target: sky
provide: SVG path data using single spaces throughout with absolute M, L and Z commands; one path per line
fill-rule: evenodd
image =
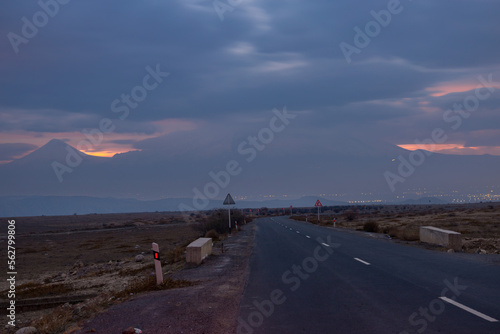
M 99 1 L 55 0 L 25 1 L 6 0 L 0 3 L 0 161 L 5 163 L 26 155 L 54 138 L 63 140 L 91 155 L 106 156 L 137 150 L 157 151 L 172 156 L 206 156 L 234 151 L 249 136 L 271 134 L 260 131 L 268 127 L 278 111 L 285 110 L 295 117 L 276 123 L 270 140 L 276 149 L 290 154 L 335 146 L 339 138 L 355 138 L 363 142 L 397 145 L 410 150 L 423 148 L 436 152 L 461 155 L 482 154 L 500 155 L 500 26 L 498 19 L 500 2 L 494 0 L 404 1 L 361 1 L 185 0 Z M 424 146 L 415 143 L 431 138 L 435 128 L 446 132 L 446 141 Z

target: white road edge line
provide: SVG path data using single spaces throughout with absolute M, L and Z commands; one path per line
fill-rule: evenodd
M 358 258 L 353 258 L 356 260 L 366 265 L 370 265 L 371 264 Z
M 296 233 L 301 233 L 298 231 L 296 231 Z
M 310 236 L 306 235 L 307 238 L 310 238 Z
M 464 310 L 473 314 L 486 320 L 490 322 L 498 322 L 498 320 L 488 316 L 480 312 L 470 308 L 464 305 L 453 300 L 443 296 L 444 297 L 438 297 L 441 299 Z
M 325 243 L 320 243 L 323 245 L 327 247 L 331 247 L 329 245 Z

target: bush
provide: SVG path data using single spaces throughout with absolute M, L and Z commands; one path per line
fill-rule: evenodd
M 209 238 L 213 238 L 212 239 L 213 242 L 217 242 L 219 239 L 219 235 L 215 229 L 213 229 L 206 232 L 205 237 Z
M 346 210 L 344 214 L 346 218 L 346 220 L 351 221 L 352 221 L 358 218 L 358 215 L 356 211 L 352 210 Z
M 172 264 L 180 261 L 184 260 L 185 256 L 186 247 L 179 246 L 175 248 L 168 250 L 165 256 L 166 263 Z
M 378 232 L 379 226 L 377 222 L 371 220 L 366 222 L 365 222 L 363 226 L 363 230 L 366 232 Z
M 399 226 L 401 227 L 392 226 L 387 229 L 387 234 L 393 238 L 396 238 L 405 241 L 416 241 L 420 240 L 418 227 L 414 227 L 406 226 L 407 227 Z
M 208 217 L 204 220 L 192 226 L 199 231 L 204 235 L 210 231 L 215 230 L 219 234 L 224 234 L 229 231 L 228 220 L 228 210 L 222 209 L 212 211 Z M 238 222 L 238 226 L 242 225 L 246 219 L 247 223 L 252 219 L 248 219 L 242 211 L 234 208 L 231 212 L 231 219 L 232 227 L 236 226 L 235 225 L 235 221 Z
M 393 226 L 386 228 L 384 231 L 384 233 L 389 235 L 392 238 L 399 238 L 400 235 L 399 228 L 395 226 Z
M 419 230 L 418 229 L 410 228 L 405 228 L 403 231 L 402 240 L 409 241 L 416 241 L 420 240 L 419 234 Z

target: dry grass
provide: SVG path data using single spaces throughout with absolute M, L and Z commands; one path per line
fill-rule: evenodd
M 79 277 L 82 278 L 88 279 L 94 277 L 99 277 L 107 274 L 116 272 L 116 270 L 114 269 L 102 269 L 98 270 L 90 271 Z
M 64 332 L 66 330 L 67 324 L 71 322 L 73 317 L 73 310 L 69 304 L 65 304 L 56 308 L 51 312 L 50 316 L 43 316 L 33 322 L 32 326 L 36 327 L 41 333 L 48 334 L 56 334 Z
M 207 231 L 207 233 L 205 235 L 206 238 L 212 238 L 212 241 L 215 242 L 219 241 L 219 233 L 214 229 Z
M 179 246 L 172 249 L 170 249 L 165 255 L 165 261 L 170 264 L 179 262 L 185 260 L 185 255 L 186 247 L 184 246 Z
M 66 294 L 75 290 L 70 284 L 63 283 L 49 284 L 45 284 L 34 282 L 27 282 L 16 287 L 16 297 L 23 300 L 26 299 L 45 297 L 57 296 Z M 6 295 L 8 290 L 3 290 L 5 291 L 0 292 L 1 295 Z
M 121 214 L 54 217 L 24 217 L 19 219 L 19 238 L 16 245 L 22 258 L 18 265 L 18 271 L 23 272 L 22 281 L 18 281 L 16 296 L 20 299 L 42 298 L 97 294 L 99 296 L 80 304 L 50 309 L 18 312 L 16 319 L 24 324 L 32 324 L 43 333 L 63 333 L 66 327 L 90 317 L 111 304 L 126 299 L 126 294 L 159 289 L 146 278 L 153 270 L 153 258 L 150 252 L 152 242 L 159 243 L 162 261 L 169 260 L 176 263 L 163 266 L 167 274 L 183 268 L 185 246 L 202 235 L 181 219 L 178 214 L 166 213 L 146 213 L 142 214 Z M 193 283 L 179 282 L 167 279 L 161 288 L 172 288 L 178 286 L 187 286 Z M 7 281 L 0 282 L 0 294 L 6 297 Z M 139 254 L 144 254 L 145 258 L 142 263 L 135 262 L 135 256 Z M 10 328 L 6 333 L 15 333 Z M 69 317 L 72 311 L 77 312 Z M 115 296 L 120 293 L 123 297 Z M 1 296 L 0 301 L 5 302 Z
M 156 277 L 153 275 L 148 275 L 141 278 L 134 279 L 124 290 L 115 294 L 115 298 L 121 298 L 126 297 L 132 294 L 136 294 L 149 291 L 167 290 L 168 289 L 187 287 L 196 284 L 196 282 L 194 282 L 183 280 L 175 280 L 169 277 L 164 279 L 163 284 L 159 285 L 156 284 Z
M 394 238 L 395 238 L 406 241 L 415 241 L 419 240 L 419 229 L 413 226 L 392 226 L 388 228 L 387 228 L 382 232 Z
M 75 305 L 65 304 L 54 309 L 50 312 L 32 321 L 31 325 L 37 328 L 41 333 L 48 334 L 54 334 L 63 333 L 67 328 L 74 327 L 79 320 L 88 318 L 97 313 L 105 309 L 115 302 L 121 302 L 129 298 L 130 296 L 149 291 L 157 291 L 191 286 L 198 283 L 185 280 L 177 280 L 167 277 L 161 285 L 157 285 L 155 276 L 148 275 L 144 275 L 133 280 L 122 291 L 104 293 L 97 297 L 84 303 Z
M 89 233 L 81 233 L 69 234 L 63 233 L 51 235 L 46 235 L 41 237 L 36 234 L 23 236 L 17 240 L 22 258 L 18 265 L 18 271 L 23 273 L 23 280 L 36 280 L 51 274 L 61 272 L 68 273 L 78 260 L 88 265 L 93 264 L 101 264 L 113 261 L 131 259 L 138 254 L 150 252 L 152 242 L 158 242 L 163 259 L 169 252 L 173 255 L 172 259 L 178 262 L 182 260 L 184 250 L 179 249 L 175 250 L 177 247 L 185 245 L 201 236 L 199 232 L 195 231 L 186 224 L 174 225 L 176 226 L 167 225 L 159 227 L 140 227 L 136 229 L 109 231 L 105 229 Z M 23 253 L 22 248 L 28 251 Z
M 118 275 L 121 276 L 135 276 L 140 273 L 144 273 L 147 270 L 154 270 L 154 264 L 150 264 L 145 266 L 133 269 L 123 269 L 118 272 Z
M 500 203 L 486 204 L 448 205 L 410 205 L 388 206 L 366 206 L 334 208 L 335 212 L 324 212 L 319 223 L 313 212 L 308 216 L 304 215 L 292 216 L 292 219 L 303 221 L 307 220 L 314 224 L 333 226 L 333 218 L 336 218 L 336 226 L 355 230 L 375 232 L 386 234 L 394 238 L 406 241 L 419 241 L 419 226 L 433 226 L 459 232 L 463 235 L 464 240 L 479 238 L 487 239 L 494 242 L 500 240 Z M 475 248 L 466 248 L 465 251 L 476 252 L 478 247 L 493 248 L 486 242 L 469 244 L 474 245 L 480 245 Z M 377 223 L 378 227 L 376 231 L 369 226 Z
M 370 221 L 365 222 L 363 226 L 363 230 L 366 232 L 374 232 L 374 233 L 378 232 L 379 228 L 379 226 L 377 222 L 373 220 L 368 220 Z
M 24 255 L 32 253 L 45 252 L 49 250 L 49 248 L 45 247 L 43 247 L 39 249 L 31 248 L 18 248 L 17 250 L 19 254 Z

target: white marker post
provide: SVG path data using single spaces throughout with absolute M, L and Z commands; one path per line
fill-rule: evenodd
M 157 281 L 157 285 L 161 285 L 163 282 L 163 276 L 162 272 L 160 259 L 159 252 L 159 247 L 157 243 L 152 243 L 152 249 L 154 253 L 154 257 L 155 269 Z

